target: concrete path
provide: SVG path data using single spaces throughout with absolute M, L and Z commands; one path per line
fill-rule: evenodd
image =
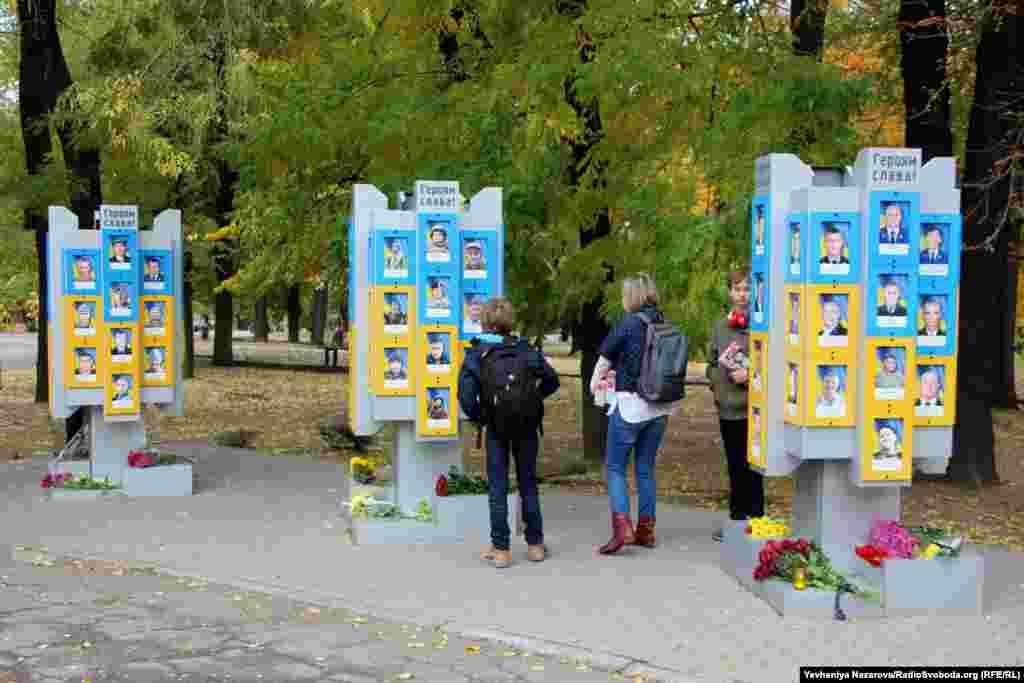
M 37 335 L 33 333 L 18 334 L 8 333 L 0 333 L 0 367 L 7 369 L 22 369 L 34 367 L 37 354 Z
M 987 616 L 980 618 L 914 618 L 846 623 L 780 619 L 767 605 L 744 590 L 717 567 L 718 546 L 709 537 L 720 518 L 717 514 L 662 506 L 657 517 L 661 545 L 657 550 L 636 549 L 612 558 L 595 558 L 594 547 L 607 539 L 607 503 L 599 498 L 554 494 L 544 497 L 547 540 L 553 552 L 550 560 L 538 566 L 524 561 L 525 546 L 513 546 L 520 562 L 508 570 L 497 571 L 477 561 L 478 545 L 431 547 L 354 547 L 347 544 L 339 509 L 345 486 L 342 467 L 304 460 L 264 457 L 192 444 L 177 449 L 198 458 L 199 492 L 189 499 L 128 499 L 86 502 L 44 501 L 36 481 L 46 472 L 43 460 L 0 467 L 0 543 L 48 546 L 53 552 L 82 556 L 154 562 L 167 569 L 222 583 L 432 627 L 438 625 L 473 638 L 491 637 L 532 651 L 584 656 L 600 669 L 659 671 L 658 680 L 747 682 L 795 680 L 799 664 L 1024 665 L 1024 555 L 992 551 L 986 585 Z
M 329 681 L 359 683 L 374 681 L 489 681 L 608 682 L 613 673 L 599 670 L 584 660 L 544 656 L 493 643 L 465 640 L 438 628 L 432 629 L 251 591 L 243 591 L 191 577 L 168 576 L 140 566 L 59 558 L 24 547 L 0 549 L 0 683 L 110 682 L 151 683 L 166 681 Z

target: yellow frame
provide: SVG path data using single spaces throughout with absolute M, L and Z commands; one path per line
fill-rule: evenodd
M 103 342 L 102 307 L 98 296 L 79 296 L 63 296 L 65 309 L 64 322 L 64 331 L 65 347 L 62 351 L 64 355 L 64 383 L 67 388 L 82 389 L 93 389 L 102 387 L 105 376 L 104 351 L 100 348 Z M 89 348 L 95 353 L 95 370 L 96 380 L 92 382 L 80 382 L 75 375 L 76 359 L 75 348 Z M 84 302 L 93 304 L 95 310 L 94 325 L 95 334 L 90 336 L 82 336 L 75 333 L 74 320 L 77 305 Z
M 141 333 L 141 323 L 109 323 L 104 325 L 103 344 L 103 350 L 105 366 L 105 374 L 104 411 L 105 415 L 139 415 L 141 411 L 141 366 L 139 362 L 139 345 L 144 344 Z M 111 343 L 114 331 L 118 329 L 130 329 L 133 333 L 133 350 L 131 362 L 114 366 L 111 359 Z M 112 404 L 116 388 L 113 379 L 114 374 L 129 374 L 132 378 L 131 394 L 133 398 L 133 404 L 132 408 L 116 407 Z
M 795 362 L 803 355 L 807 330 L 806 323 L 808 317 L 806 313 L 808 291 L 804 285 L 785 285 L 785 329 L 784 340 L 785 356 Z M 795 339 L 790 333 L 792 321 L 792 308 L 790 304 L 790 297 L 794 294 L 799 295 L 798 322 L 798 334 Z
M 871 414 L 864 417 L 863 439 L 860 457 L 862 481 L 891 482 L 899 482 L 912 480 L 913 429 L 912 421 L 901 416 L 882 414 Z M 875 419 L 897 419 L 902 420 L 903 432 L 901 443 L 901 462 L 898 470 L 888 471 L 877 471 L 872 468 L 872 455 L 879 450 L 878 438 L 875 428 Z
M 176 324 L 174 309 L 175 301 L 174 296 L 160 295 L 140 297 L 140 311 L 143 321 L 140 326 L 142 333 L 143 348 L 139 358 L 142 375 L 143 386 L 149 387 L 174 386 L 176 367 L 175 336 Z M 145 368 L 148 364 L 148 355 L 145 351 L 147 347 L 162 346 L 165 351 L 165 379 L 147 379 L 145 375 Z M 164 332 L 160 335 L 147 335 L 145 331 L 146 304 L 153 302 L 164 302 Z
M 825 362 L 832 361 L 837 362 L 841 361 L 852 365 L 855 361 L 857 348 L 862 338 L 862 327 L 859 285 L 810 285 L 806 287 L 805 301 L 801 303 L 804 309 L 805 319 L 801 332 L 807 339 L 805 346 L 806 354 L 816 361 Z M 819 333 L 822 328 L 822 313 L 821 296 L 826 294 L 843 295 L 848 296 L 845 323 L 847 333 L 845 346 L 821 346 Z
M 348 402 L 347 409 L 350 429 L 355 433 L 357 426 L 357 411 L 358 407 L 357 394 L 358 390 L 357 381 L 359 375 L 358 371 L 356 350 L 357 348 L 356 340 L 357 334 L 356 328 L 350 324 L 348 332 L 348 371 L 349 375 L 348 388 Z
M 748 447 L 747 454 L 748 463 L 761 469 L 765 469 L 767 460 L 766 445 L 766 423 L 764 406 L 760 401 L 750 400 L 748 404 L 748 428 L 747 443 Z M 755 409 L 759 411 L 759 432 L 755 450 L 755 426 L 754 413 Z
M 457 374 L 450 379 L 450 383 L 444 383 L 429 385 L 422 382 L 418 384 L 416 395 L 418 417 L 417 422 L 417 432 L 420 436 L 431 437 L 447 437 L 458 436 L 459 411 Z M 448 389 L 450 393 L 448 409 L 448 427 L 431 427 L 428 423 L 427 409 L 428 389 Z
M 439 387 L 448 386 L 453 383 L 457 384 L 461 362 L 459 357 L 462 352 L 461 343 L 458 337 L 458 327 L 453 325 L 432 325 L 422 327 L 418 330 L 416 350 L 417 356 L 416 360 L 417 370 L 424 386 Z M 439 373 L 430 371 L 425 360 L 429 350 L 428 335 L 432 333 L 441 333 L 449 335 L 449 368 L 447 372 Z
M 907 402 L 908 410 L 913 417 L 913 425 L 918 426 L 953 426 L 956 417 L 957 369 L 957 361 L 956 357 L 928 355 L 917 355 L 917 362 L 913 368 L 914 382 L 914 389 Z M 944 370 L 944 376 L 941 397 L 943 401 L 943 415 L 939 416 L 918 415 L 918 409 L 915 404 L 919 397 L 920 389 L 917 371 L 918 367 L 930 365 L 942 366 Z
M 750 366 L 748 370 L 748 392 L 750 397 L 762 400 L 767 396 L 767 366 L 768 344 L 768 334 L 761 332 L 750 333 L 749 350 Z M 761 350 L 759 354 L 754 352 L 757 343 L 761 343 Z M 759 378 L 759 382 L 755 382 L 755 378 Z
M 413 396 L 416 391 L 418 371 L 418 366 L 413 357 L 417 349 L 405 343 L 395 344 L 385 344 L 370 350 L 377 356 L 371 359 L 371 363 L 374 368 L 372 375 L 372 384 L 374 393 L 381 396 Z M 393 349 L 405 349 L 407 356 L 406 370 L 407 376 L 407 382 L 405 387 L 387 387 L 385 376 L 387 365 L 387 351 Z
M 808 426 L 831 427 L 850 427 L 855 426 L 859 406 L 857 400 L 857 369 L 852 360 L 827 360 L 811 359 L 806 365 L 806 375 L 804 402 L 804 424 Z M 833 365 L 846 366 L 845 388 L 841 393 L 845 404 L 845 416 L 819 416 L 817 410 L 817 398 L 822 392 L 822 383 L 818 368 Z
M 912 337 L 888 337 L 884 338 L 869 338 L 865 340 L 865 356 L 864 395 L 862 399 L 865 415 L 878 415 L 889 414 L 910 417 L 911 398 L 916 394 L 917 377 L 916 372 L 916 346 Z M 876 390 L 874 385 L 875 377 L 881 370 L 881 363 L 878 358 L 878 351 L 882 348 L 898 348 L 904 351 L 904 369 L 905 377 L 903 398 L 880 398 L 876 396 Z
M 370 359 L 368 369 L 369 387 L 371 392 L 377 394 L 379 389 L 383 391 L 383 372 L 381 363 L 376 362 L 384 348 L 408 348 L 411 356 L 417 327 L 415 286 L 408 285 L 398 286 L 386 285 L 384 286 L 373 286 L 368 289 L 369 311 L 369 335 L 368 355 Z M 405 294 L 407 303 L 406 311 L 407 323 L 405 332 L 398 334 L 387 332 L 384 325 L 385 295 L 392 293 Z M 409 389 L 388 390 L 380 395 L 412 395 L 415 386 L 411 381 Z
M 805 424 L 805 375 L 805 364 L 799 358 L 786 358 L 786 377 L 784 399 L 784 423 L 801 426 Z M 795 407 L 789 402 L 790 376 L 790 365 L 797 367 L 796 392 L 796 402 Z

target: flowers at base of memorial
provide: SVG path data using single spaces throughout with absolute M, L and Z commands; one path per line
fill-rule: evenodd
M 121 487 L 108 479 L 98 480 L 85 475 L 75 478 L 73 474 L 66 472 L 60 472 L 49 474 L 40 481 L 41 488 L 48 489 L 58 488 L 72 490 L 114 490 Z
M 365 458 L 359 457 L 351 458 L 350 465 L 352 479 L 358 483 L 363 484 L 369 484 L 375 482 L 375 474 L 376 468 L 373 462 Z
M 790 530 L 783 521 L 766 516 L 762 517 L 749 518 L 745 532 L 753 538 L 758 539 L 781 538 L 789 534 Z
M 855 553 L 860 557 L 873 566 L 877 567 L 881 566 L 882 561 L 891 556 L 888 550 L 882 547 L 869 544 L 855 547 Z
M 349 504 L 353 517 L 374 518 L 397 518 L 402 515 L 398 506 L 387 501 L 378 500 L 370 496 L 355 496 Z
M 911 533 L 897 522 L 892 520 L 878 520 L 873 526 L 869 536 L 869 540 L 871 545 L 884 550 L 892 557 L 904 559 L 911 559 L 918 542 Z
M 963 537 L 948 534 L 946 530 L 926 526 L 906 527 L 893 520 L 880 520 L 875 523 L 870 535 L 870 546 L 888 553 L 878 559 L 883 560 L 889 557 L 903 559 L 933 559 L 937 557 L 958 557 L 963 544 Z M 879 566 L 861 554 L 858 548 L 858 554 L 875 566 Z
M 439 477 L 435 487 L 435 493 L 439 496 L 478 495 L 488 493 L 489 488 L 487 479 L 481 476 L 462 474 L 456 466 L 452 466 L 447 474 Z
M 132 468 L 143 468 L 151 466 L 155 464 L 156 460 L 153 456 L 142 451 L 131 451 L 128 456 L 128 465 Z
M 58 472 L 56 473 L 49 473 L 41 480 L 40 484 L 41 488 L 45 489 L 61 487 L 68 480 L 73 479 L 73 475 L 69 472 Z
M 757 557 L 759 561 L 753 572 L 753 578 L 758 581 L 774 579 L 793 583 L 797 578 L 800 584 L 810 588 L 826 591 L 843 591 L 861 595 L 866 595 L 858 588 L 850 584 L 845 577 L 833 568 L 830 562 L 818 545 L 804 538 L 767 541 Z

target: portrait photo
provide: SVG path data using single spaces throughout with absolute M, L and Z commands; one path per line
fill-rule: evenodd
M 145 379 L 156 380 L 164 380 L 166 377 L 167 368 L 166 364 L 167 360 L 167 351 L 165 347 L 161 346 L 148 346 L 145 350 L 145 359 L 146 365 L 144 371 L 144 375 Z
M 791 222 L 789 229 L 789 264 L 788 268 L 790 275 L 797 276 L 801 275 L 801 244 L 802 226 L 800 222 Z
M 792 415 L 795 415 L 799 397 L 799 366 L 795 363 L 788 363 L 787 382 L 787 412 Z
M 451 408 L 450 401 L 451 390 L 446 387 L 432 387 L 427 389 L 427 426 L 431 429 L 450 429 L 451 425 L 450 412 Z
M 820 294 L 819 298 L 821 314 L 820 328 L 818 330 L 818 345 L 822 347 L 841 346 L 847 346 L 849 333 L 848 326 L 848 318 L 849 294 Z
M 468 294 L 464 294 L 463 320 L 463 332 L 467 334 L 478 334 L 482 333 L 482 318 L 483 310 L 486 299 L 484 295 L 477 293 L 472 293 Z
M 96 265 L 94 256 L 79 254 L 72 259 L 71 266 L 71 277 L 72 289 L 76 291 L 95 291 L 97 287 Z
M 920 296 L 918 316 L 918 345 L 924 347 L 944 346 L 946 342 L 947 328 L 947 322 L 946 317 L 948 301 L 948 295 L 941 295 L 934 294 Z
M 751 383 L 753 391 L 761 391 L 763 387 L 763 361 L 764 357 L 763 350 L 763 342 L 759 340 L 755 340 L 751 345 L 750 370 L 752 372 Z
M 945 367 L 941 365 L 919 365 L 917 369 L 918 377 L 918 395 L 915 401 L 915 415 L 922 417 L 944 417 Z
M 383 277 L 388 278 L 407 278 L 409 274 L 409 239 L 405 237 L 387 237 L 384 241 L 384 252 Z
M 878 279 L 878 285 L 876 295 L 876 323 L 879 328 L 905 328 L 908 324 L 908 313 L 909 301 L 907 297 L 908 276 L 903 274 L 881 274 Z
M 384 311 L 383 315 L 384 331 L 391 334 L 404 334 L 408 332 L 408 295 L 400 292 L 384 292 Z
M 121 317 L 131 317 L 133 314 L 132 310 L 133 304 L 131 287 L 129 283 L 124 282 L 112 283 L 109 290 L 110 312 L 112 316 Z
M 151 336 L 162 335 L 165 329 L 165 302 L 161 301 L 147 301 L 143 307 L 145 319 L 144 320 L 144 333 Z
M 96 321 L 96 304 L 92 302 L 81 301 L 74 304 L 74 334 L 77 336 L 95 336 L 96 332 L 95 319 Z
M 950 226 L 943 223 L 922 223 L 921 230 L 921 239 L 919 261 L 919 275 L 944 277 L 949 274 L 949 256 L 946 244 Z
M 428 372 L 440 374 L 450 372 L 451 368 L 450 352 L 451 348 L 450 334 L 442 332 L 429 332 L 427 335 L 427 353 L 425 361 Z
M 753 285 L 753 292 L 752 313 L 753 321 L 757 323 L 763 323 L 765 320 L 765 313 L 767 298 L 767 290 L 764 273 L 758 272 L 752 273 Z
M 487 265 L 485 249 L 485 241 L 482 239 L 476 239 L 465 242 L 463 246 L 463 277 L 466 279 L 485 279 L 487 276 Z
M 819 389 L 815 399 L 815 416 L 821 418 L 842 418 L 847 416 L 846 396 L 847 390 L 847 367 L 843 365 L 822 365 L 817 368 Z
M 831 222 L 825 221 L 823 225 L 822 236 L 820 245 L 819 274 L 824 275 L 849 275 L 851 270 L 849 240 L 850 236 L 850 222 Z
M 450 222 L 446 220 L 427 220 L 427 261 L 436 263 L 447 262 L 451 260 L 449 237 L 451 226 Z
M 145 256 L 143 267 L 143 286 L 144 290 L 163 290 L 168 275 L 164 256 L 153 254 Z
M 92 383 L 96 382 L 97 376 L 97 362 L 95 349 L 87 347 L 76 347 L 74 351 L 75 367 L 74 371 L 75 381 L 83 383 Z
M 906 350 L 901 347 L 878 347 L 876 351 L 877 369 L 874 379 L 874 395 L 876 400 L 893 401 L 899 401 L 905 399 L 906 367 Z
M 118 270 L 130 270 L 133 255 L 130 252 L 128 240 L 125 236 L 110 236 L 108 265 L 111 269 Z
M 112 407 L 120 409 L 130 409 L 134 408 L 134 398 L 132 394 L 133 378 L 131 374 L 112 374 L 113 390 Z
M 787 315 L 788 319 L 787 330 L 788 342 L 792 345 L 799 345 L 801 310 L 801 305 L 800 294 L 795 292 L 788 293 L 788 304 Z
M 401 348 L 384 348 L 384 358 L 385 366 L 383 374 L 384 386 L 388 389 L 404 389 L 409 387 L 409 382 L 408 349 L 400 347 Z
M 115 328 L 110 331 L 111 347 L 111 361 L 114 363 L 127 363 L 131 362 L 133 353 L 132 346 L 133 342 L 132 335 L 132 330 L 124 328 Z
M 762 417 L 760 407 L 751 407 L 751 437 L 750 450 L 755 460 L 760 460 L 761 456 Z
M 450 289 L 450 277 L 427 277 L 427 311 L 426 316 L 429 318 L 448 318 L 452 316 L 451 309 L 451 304 L 449 295 Z
M 910 254 L 909 233 L 909 227 L 905 221 L 910 215 L 910 201 L 880 201 L 879 247 L 879 255 L 886 256 L 904 256 Z
M 762 204 L 756 204 L 754 208 L 755 215 L 754 226 L 754 254 L 762 257 L 765 253 L 765 223 L 766 219 L 765 212 L 765 206 Z
M 883 418 L 873 420 L 877 449 L 872 455 L 872 470 L 879 472 L 899 472 L 902 468 L 902 443 L 903 420 L 898 418 Z

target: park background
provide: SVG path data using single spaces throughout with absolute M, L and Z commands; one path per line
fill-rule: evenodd
M 656 273 L 668 314 L 691 336 L 696 376 L 711 322 L 725 304 L 724 272 L 747 259 L 754 160 L 762 154 L 787 151 L 816 166 L 847 165 L 863 146 L 920 146 L 925 157 L 957 156 L 965 216 L 956 453 L 948 479 L 916 482 L 903 501 L 907 521 L 952 526 L 975 540 L 1024 549 L 1024 513 L 1016 487 L 1024 469 L 1024 428 L 1016 410 L 1024 280 L 1019 277 L 1021 137 L 1024 103 L 1018 35 L 1024 19 L 1007 0 L 711 1 L 443 0 L 264 1 L 12 0 L 0 13 L 0 328 L 13 333 L 45 331 L 38 244 L 45 238 L 47 205 L 68 205 L 89 225 L 99 203 L 140 205 L 143 226 L 165 207 L 185 212 L 187 317 L 201 328 L 188 355 L 185 418 L 145 417 L 155 441 L 208 440 L 286 456 L 348 459 L 353 454 L 343 432 L 344 377 L 323 365 L 319 347 L 336 343 L 335 328 L 347 326 L 345 229 L 353 182 L 370 182 L 393 196 L 421 178 L 459 180 L 467 198 L 488 185 L 505 189 L 507 289 L 522 313 L 523 333 L 541 342 L 564 378 L 546 422 L 541 471 L 548 485 L 600 492 L 604 423 L 579 376 L 589 377 L 600 342 L 619 315 L 619 279 L 639 269 Z M 662 496 L 722 510 L 727 488 L 715 414 L 708 390 L 695 386 L 665 440 L 658 477 Z M 5 367 L 0 392 L 0 459 L 28 458 L 59 446 L 64 428 L 46 417 L 45 334 L 39 334 L 37 369 Z M 786 513 L 792 482 L 787 477 L 769 482 L 770 512 Z M 482 455 L 466 436 L 467 463 L 478 470 Z M 369 447 L 380 456 L 387 452 L 387 432 Z

